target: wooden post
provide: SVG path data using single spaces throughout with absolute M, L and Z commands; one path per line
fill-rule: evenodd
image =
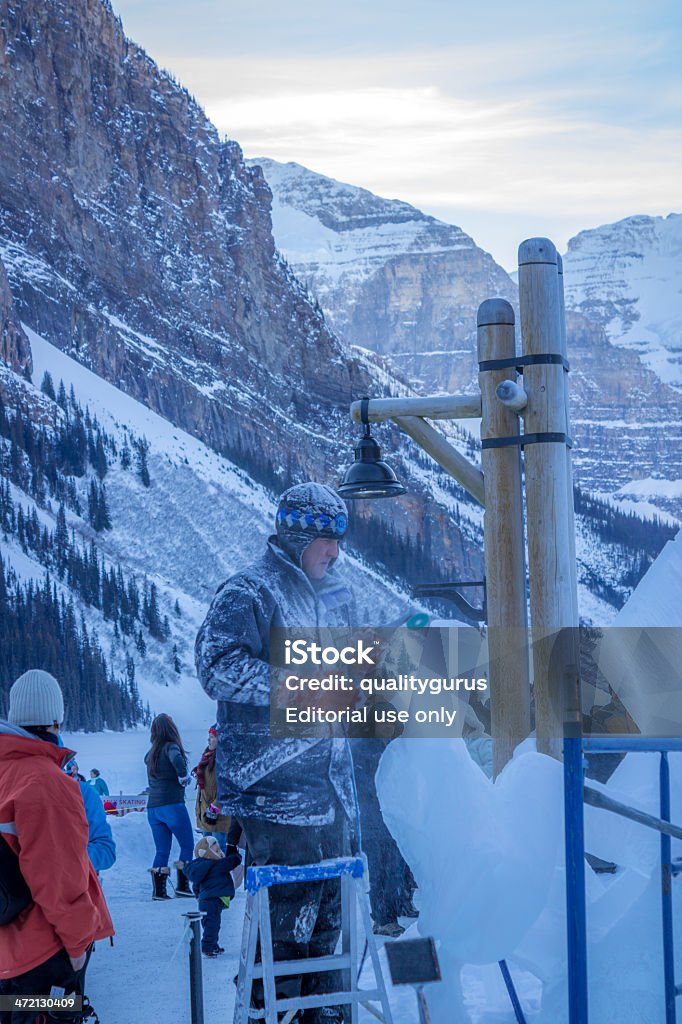
M 538 749 L 560 759 L 562 750 L 566 667 L 552 652 L 557 633 L 564 628 L 577 626 L 577 601 L 574 566 L 569 535 L 569 509 L 572 505 L 572 488 L 568 479 L 565 437 L 568 433 L 566 386 L 566 373 L 561 362 L 541 362 L 524 367 L 524 384 L 528 399 L 524 418 L 526 435 L 556 435 L 538 443 L 527 443 L 524 448 L 531 620 L 533 647 L 534 690 Z M 519 248 L 519 285 L 523 355 L 563 357 L 563 314 L 559 285 L 557 252 L 552 242 L 542 237 L 524 241 Z
M 527 624 L 520 446 L 483 448 L 481 458 L 485 485 L 484 544 L 491 706 L 494 770 L 495 777 L 510 759 L 517 744 L 527 737 L 530 731 L 530 698 Z M 502 299 L 490 299 L 480 305 L 477 318 L 479 362 L 515 357 L 514 313 L 510 304 Z M 496 396 L 497 386 L 509 378 L 509 367 L 482 371 L 479 375 L 482 405 L 481 440 L 511 437 L 519 434 L 519 417 Z

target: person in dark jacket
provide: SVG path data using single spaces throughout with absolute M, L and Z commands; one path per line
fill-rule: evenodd
M 168 865 L 173 836 L 178 841 L 180 848 L 179 862 L 188 862 L 192 859 L 193 845 L 193 835 L 191 823 L 185 802 L 185 788 L 190 782 L 187 756 L 176 726 L 171 717 L 166 714 L 160 714 L 153 720 L 151 728 L 151 747 L 145 756 L 148 779 L 148 791 L 147 814 L 156 847 L 156 853 L 151 871 L 153 883 L 152 900 L 164 900 L 170 898 L 165 888 L 170 871 Z M 192 893 L 182 869 L 176 865 L 177 871 L 176 896 L 193 897 Z
M 224 949 L 218 943 L 222 911 L 229 906 L 235 892 L 231 871 L 242 861 L 235 846 L 229 846 L 226 854 L 221 848 L 216 838 L 212 836 L 202 838 L 195 847 L 193 860 L 183 865 L 183 869 L 192 886 L 198 901 L 199 910 L 205 914 L 202 920 L 202 953 L 208 957 L 214 957 L 224 953 Z
M 198 678 L 207 694 L 218 702 L 218 801 L 222 812 L 239 818 L 253 864 L 275 863 L 303 864 L 349 853 L 349 828 L 356 819 L 350 750 L 344 738 L 271 738 L 269 716 L 270 690 L 270 631 L 273 627 L 318 629 L 354 627 L 351 594 L 334 579 L 333 570 L 347 526 L 347 507 L 333 490 L 316 482 L 293 486 L 280 497 L 276 517 L 276 534 L 270 537 L 263 558 L 226 581 L 217 593 L 197 637 L 195 653 Z M 291 884 L 273 888 L 270 895 L 274 959 L 288 959 L 333 954 L 340 930 L 339 884 L 333 881 L 307 885 Z M 281 996 L 326 992 L 338 987 L 338 976 L 321 974 L 279 980 L 277 988 Z M 342 1021 L 339 1008 L 324 1008 L 307 1013 L 306 1021 Z

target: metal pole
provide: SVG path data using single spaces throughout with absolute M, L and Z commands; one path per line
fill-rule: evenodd
M 682 840 L 682 828 L 664 820 L 648 814 L 630 806 L 614 800 L 605 794 L 586 785 L 583 792 L 584 802 L 594 807 L 603 809 L 644 825 L 670 837 Z
M 511 976 L 506 960 L 500 960 L 499 965 L 514 1011 L 517 1024 L 526 1024 L 526 1019 Z
M 587 930 L 585 892 L 584 839 L 582 739 L 574 727 L 564 738 L 563 750 L 564 754 L 565 849 L 566 853 L 566 894 L 569 1024 L 588 1024 Z
M 415 991 L 416 993 L 420 1024 L 430 1024 L 430 1016 L 425 997 L 423 985 L 415 985 Z
M 661 850 L 661 888 L 662 910 L 663 946 L 665 1001 L 665 1024 L 676 1024 L 676 996 L 674 954 L 672 891 L 671 836 L 662 833 L 660 842 Z M 662 751 L 660 757 L 660 816 L 663 821 L 670 822 L 670 788 L 669 765 L 667 753 Z
M 204 1006 L 201 949 L 201 920 L 204 915 L 196 910 L 183 915 L 188 920 L 191 931 L 191 936 L 189 956 L 191 1024 L 204 1024 Z

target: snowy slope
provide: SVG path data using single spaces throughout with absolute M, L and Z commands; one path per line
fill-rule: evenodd
M 570 240 L 564 262 L 566 305 L 604 327 L 611 343 L 631 349 L 640 356 L 644 364 L 668 384 L 682 388 L 682 215 L 672 213 L 665 217 L 633 216 L 615 223 L 582 232 Z
M 325 280 L 329 288 L 338 285 L 341 278 L 358 283 L 365 279 L 388 260 L 402 253 L 425 254 L 445 253 L 454 249 L 471 250 L 476 248 L 474 241 L 458 227 L 439 222 L 406 202 L 381 198 L 364 189 L 337 181 L 312 171 L 294 162 L 283 164 L 267 158 L 255 158 L 247 163 L 260 166 L 273 193 L 272 215 L 274 236 L 278 247 L 296 269 L 298 276 L 305 279 L 307 270 L 316 272 L 315 293 L 322 302 Z
M 72 384 L 77 398 L 120 444 L 130 434 L 148 439 L 151 486 L 145 489 L 137 475 L 114 464 L 105 478 L 113 529 L 95 535 L 88 525 L 70 514 L 69 523 L 87 543 L 94 536 L 104 558 L 158 585 L 161 611 L 169 617 L 173 637 L 166 645 L 149 639 L 147 655 L 142 660 L 133 648 L 142 700 L 149 701 L 153 711 L 167 711 L 184 721 L 183 708 L 188 702 L 194 711 L 212 717 L 214 704 L 205 697 L 194 676 L 193 640 L 218 584 L 259 555 L 272 528 L 275 506 L 272 497 L 231 462 L 78 363 L 26 327 L 32 345 L 35 380 L 40 381 L 47 370 L 57 385 L 62 379 L 68 392 Z M 341 561 L 338 572 L 351 574 L 362 604 L 373 610 L 380 622 L 400 612 L 407 597 L 357 560 L 348 558 L 345 567 Z M 124 662 L 125 648 L 113 639 L 112 624 L 103 620 L 93 608 L 85 611 L 88 624 L 97 629 L 103 648 L 117 667 Z M 13 543 L 3 544 L 2 552 L 21 578 L 43 578 L 45 569 Z M 171 669 L 170 650 L 176 642 L 182 669 L 180 677 Z M 39 519 L 54 529 L 56 510 L 39 509 Z M 33 508 L 33 499 L 15 490 L 25 509 Z M 177 599 L 182 613 L 178 619 L 173 610 Z M 78 483 L 85 495 L 88 483 L 85 479 Z

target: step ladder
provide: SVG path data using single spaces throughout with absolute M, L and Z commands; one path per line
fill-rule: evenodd
M 245 884 L 247 895 L 233 1024 L 248 1024 L 249 1019 L 262 1020 L 267 1024 L 278 1024 L 278 1014 L 285 1014 L 280 1024 L 291 1022 L 297 1011 L 323 1006 L 350 1005 L 351 1024 L 358 1024 L 359 1005 L 363 1004 L 383 1024 L 393 1023 L 371 920 L 364 862 L 361 857 L 338 858 L 301 866 L 269 865 L 247 868 Z M 272 886 L 306 882 L 314 883 L 336 878 L 340 878 L 342 922 L 340 954 L 284 961 L 273 961 L 269 890 Z M 275 979 L 281 977 L 319 972 L 340 971 L 342 987 L 336 992 L 290 998 L 277 998 Z M 358 988 L 361 960 L 364 956 L 359 943 L 366 943 L 374 974 L 374 989 Z M 250 1008 L 253 981 L 257 979 L 263 980 L 264 1009 Z M 255 962 L 260 939 L 261 961 Z M 380 1010 L 372 1006 L 371 1002 L 379 1002 Z M 358 929 L 358 910 L 362 929 Z

